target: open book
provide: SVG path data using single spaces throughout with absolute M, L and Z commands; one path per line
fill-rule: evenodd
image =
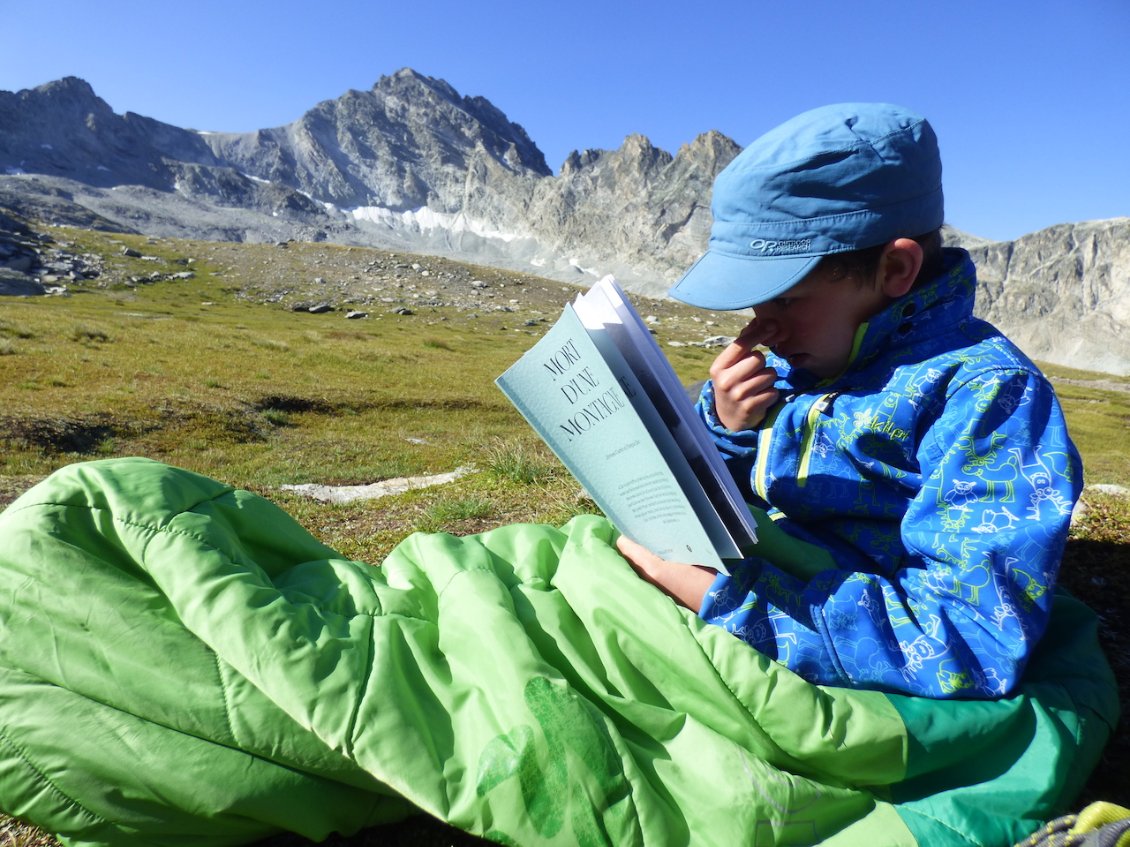
M 726 573 L 725 561 L 745 557 L 757 539 L 754 519 L 673 369 L 614 279 L 606 276 L 569 306 L 547 334 L 495 381 L 620 531 L 665 559 L 704 565 Z

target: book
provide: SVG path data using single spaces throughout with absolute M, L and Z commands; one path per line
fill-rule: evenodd
M 756 523 L 683 386 L 645 324 L 614 279 L 606 276 L 566 307 L 551 329 L 495 382 L 619 531 L 667 560 L 704 565 L 728 574 L 725 562 L 744 558 L 756 542 Z

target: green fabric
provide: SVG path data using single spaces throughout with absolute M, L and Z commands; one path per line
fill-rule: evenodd
M 1002 703 L 946 703 L 814 686 L 673 603 L 634 574 L 611 545 L 615 533 L 604 520 L 585 516 L 562 528 L 518 524 L 468 538 L 419 534 L 404 541 L 380 567 L 344 560 L 260 497 L 178 469 L 135 458 L 74 465 L 59 471 L 0 514 L 0 808 L 59 833 L 69 844 L 234 845 L 287 829 L 315 839 L 423 810 L 466 830 L 509 844 L 1011 844 L 1072 801 L 1072 788 L 1049 769 L 1090 765 L 1115 716 L 1108 670 L 1086 630 L 1072 625 L 1079 642 L 1050 645 L 1032 673 L 1040 683 Z M 1019 766 L 1034 771 L 1023 792 L 991 790 L 994 781 Z M 962 765 L 995 761 L 988 787 L 962 775 Z M 1069 648 L 1071 677 L 1055 681 Z
M 1095 615 L 1077 599 L 1063 594 L 1056 598 L 1051 625 L 1025 677 L 1025 697 L 989 703 L 934 702 L 912 698 L 891 698 L 906 724 L 911 744 L 908 760 L 908 779 L 892 792 L 912 830 L 926 832 L 935 820 L 962 817 L 988 843 L 1006 843 L 1017 840 L 1009 821 L 999 819 L 994 801 L 1003 795 L 1021 798 L 1015 813 L 1033 831 L 1045 820 L 1064 813 L 1063 798 L 1077 796 L 1100 755 L 1103 743 L 1117 719 L 1119 705 L 1112 671 L 1083 660 L 1093 652 L 1097 627 Z M 954 746 L 953 739 L 959 737 L 992 755 L 970 756 Z
M 770 562 L 782 570 L 806 582 L 821 573 L 835 568 L 835 562 L 829 550 L 802 540 L 784 531 L 766 511 L 754 507 L 751 511 L 756 524 L 758 541 L 756 552 L 758 557 Z

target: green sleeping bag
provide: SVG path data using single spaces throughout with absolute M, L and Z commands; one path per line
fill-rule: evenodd
M 284 830 L 318 840 L 422 811 L 498 843 L 522 845 L 1009 845 L 1068 809 L 1118 717 L 1114 681 L 1096 642 L 1094 614 L 1068 596 L 1057 597 L 1052 623 L 1017 696 L 997 702 L 942 701 L 815 686 L 690 613 L 638 578 L 612 545 L 616 533 L 603 518 L 579 517 L 562 528 L 517 524 L 466 538 L 423 533 L 404 540 L 380 566 L 342 559 L 265 498 L 143 458 L 69 465 L 26 493 L 0 515 L 0 810 L 40 825 L 71 845 L 218 845 L 247 843 Z

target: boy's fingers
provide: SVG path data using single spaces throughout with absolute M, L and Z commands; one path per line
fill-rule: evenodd
M 715 360 L 724 368 L 730 366 L 753 353 L 758 345 L 762 344 L 770 334 L 770 329 L 762 325 L 755 319 L 743 329 L 735 339 L 723 351 Z
M 717 392 L 746 391 L 748 386 L 772 386 L 776 380 L 776 370 L 767 367 L 764 355 L 759 351 L 755 351 L 748 356 L 727 367 L 712 367 L 709 372 Z
M 732 385 L 725 386 L 734 399 L 744 399 L 777 391 L 775 385 L 777 376 L 774 369 L 764 368 L 734 381 Z
M 756 345 L 748 342 L 739 336 L 722 351 L 715 360 L 715 367 L 721 370 L 729 368 L 757 353 Z
M 621 534 L 616 541 L 616 545 L 619 552 L 631 562 L 638 563 L 646 559 L 653 559 L 657 557 L 649 550 L 633 540 Z
M 709 368 L 709 374 L 716 386 L 726 389 L 734 386 L 768 370 L 765 354 L 757 349 L 746 349 L 743 353 L 731 359 L 720 355 Z M 768 375 L 775 380 L 775 371 Z

